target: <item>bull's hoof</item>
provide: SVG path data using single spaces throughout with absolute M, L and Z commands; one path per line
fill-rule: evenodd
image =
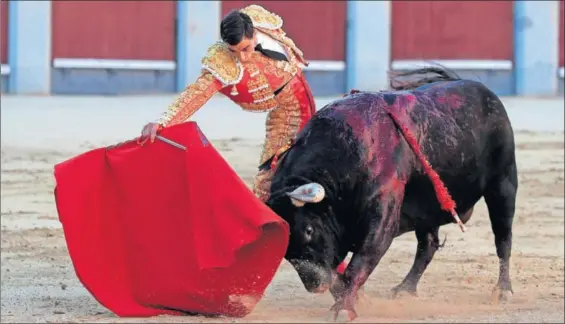
M 329 315 L 328 321 L 343 322 L 348 322 L 352 321 L 357 318 L 357 314 L 353 305 L 354 305 L 355 301 L 355 297 L 351 296 L 347 297 L 339 300 L 331 307 Z
M 353 310 L 347 310 L 343 309 L 338 311 L 337 312 L 332 310 L 331 309 L 328 315 L 327 321 L 332 322 L 350 322 L 356 319 L 357 317 L 357 313 Z
M 498 286 L 495 286 L 492 291 L 491 300 L 492 305 L 497 305 L 507 303 L 510 301 L 513 295 L 512 289 L 504 289 Z
M 418 296 L 417 290 L 416 287 L 407 285 L 399 284 L 391 290 L 392 299 L 400 299 L 408 297 L 417 298 Z

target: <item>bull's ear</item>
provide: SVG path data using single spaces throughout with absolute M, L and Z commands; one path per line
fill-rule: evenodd
M 325 196 L 325 190 L 321 184 L 315 183 L 309 183 L 301 186 L 297 188 L 291 192 L 286 193 L 290 198 L 294 206 L 300 207 L 307 203 L 317 203 L 321 201 Z

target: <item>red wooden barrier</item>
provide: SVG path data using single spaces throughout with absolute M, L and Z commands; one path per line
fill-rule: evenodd
M 560 1 L 559 2 L 560 18 L 559 31 L 559 66 L 562 67 L 564 66 L 564 55 L 565 57 L 564 50 L 564 33 L 565 33 L 563 29 L 565 28 L 564 19 L 564 1 L 562 0 Z
M 419 60 L 433 59 L 502 60 L 513 60 L 513 1 L 398 1 L 394 0 L 392 4 L 392 60 L 399 60 L 414 59 Z
M 0 44 L 0 63 L 6 64 L 8 59 L 8 24 L 8 1 L 1 1 L 0 4 Z
M 84 58 L 119 59 L 175 60 L 175 25 L 176 3 L 172 1 L 52 1 L 52 7 L 53 20 L 52 58 Z

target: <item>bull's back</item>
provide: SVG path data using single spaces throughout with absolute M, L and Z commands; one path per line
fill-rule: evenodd
M 432 84 L 414 91 L 418 103 L 410 114 L 421 139 L 422 150 L 432 164 L 436 165 L 439 169 L 462 166 L 466 163 L 475 162 L 488 158 L 488 153 L 503 147 L 514 147 L 513 132 L 505 109 L 499 98 L 481 83 L 467 80 L 440 82 L 436 85 Z
M 420 139 L 422 152 L 446 185 L 462 212 L 474 205 L 483 194 L 489 181 L 504 169 L 508 163 L 514 163 L 514 141 L 512 129 L 505 109 L 499 98 L 481 83 L 473 81 L 463 80 L 431 84 L 413 91 L 418 100 L 411 114 Z M 407 201 L 434 201 L 428 207 L 435 211 L 439 207 L 430 182 L 421 170 L 414 173 L 407 185 Z M 430 197 L 423 197 L 421 192 L 425 192 Z

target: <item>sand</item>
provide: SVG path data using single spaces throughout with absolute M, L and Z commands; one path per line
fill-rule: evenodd
M 414 234 L 409 233 L 397 238 L 364 287 L 369 298 L 357 307 L 360 322 L 564 322 L 564 135 L 561 123 L 558 128 L 546 130 L 522 130 L 517 126 L 516 137 L 520 184 L 514 226 L 514 242 L 511 263 L 511 274 L 515 295 L 506 305 L 491 305 L 491 290 L 498 277 L 498 262 L 485 204 L 482 200 L 477 204 L 466 233 L 461 233 L 456 224 L 441 227 L 440 237 L 447 235 L 447 243 L 436 255 L 419 284 L 419 297 L 390 298 L 390 289 L 400 282 L 411 266 L 416 246 Z M 38 144 L 39 140 L 54 134 L 37 129 L 27 142 L 16 136 L 14 114 L 16 99 L 12 98 L 2 103 L 8 103 L 11 122 L 6 120 L 6 112 L 2 111 L 1 244 L 1 322 L 111 322 L 116 323 L 141 322 L 319 322 L 325 320 L 329 308 L 333 303 L 330 295 L 311 295 L 305 291 L 295 271 L 284 260 L 264 297 L 251 314 L 243 319 L 209 319 L 201 317 L 161 317 L 140 319 L 118 318 L 95 301 L 76 278 L 53 201 L 53 165 L 86 150 L 113 141 L 113 137 L 99 137 L 83 141 L 78 135 L 67 139 L 67 146 L 60 138 L 56 145 Z M 222 138 L 213 138 L 213 144 L 249 185 L 253 176 L 261 142 L 260 138 Z

